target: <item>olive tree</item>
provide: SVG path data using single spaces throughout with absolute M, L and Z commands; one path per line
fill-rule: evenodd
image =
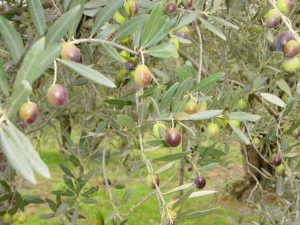
M 215 190 L 196 190 L 206 188 L 206 172 L 216 164 L 223 163 L 233 139 L 240 143 L 245 173 L 245 179 L 233 181 L 231 191 L 237 197 L 260 203 L 260 223 L 283 224 L 298 224 L 298 192 L 299 136 L 298 105 L 299 91 L 297 73 L 300 66 L 299 55 L 299 37 L 295 29 L 298 25 L 297 6 L 288 1 L 183 0 L 171 1 L 130 0 L 92 1 L 78 0 L 50 1 L 28 0 L 24 1 L 2 1 L 0 21 L 1 46 L 0 55 L 1 120 L 0 139 L 2 155 L 1 200 L 2 220 L 9 223 L 12 215 L 33 203 L 48 204 L 50 213 L 41 217 L 49 219 L 55 217 L 63 218 L 63 224 L 79 224 L 84 217 L 81 213 L 82 204 L 97 204 L 98 187 L 90 183 L 91 179 L 99 179 L 99 170 L 113 209 L 113 213 L 105 218 L 100 212 L 97 216 L 97 224 L 127 224 L 127 217 L 145 201 L 153 195 L 157 196 L 161 220 L 156 224 L 177 224 L 212 213 L 214 209 L 207 210 L 182 208 L 182 204 L 190 199 L 216 193 Z M 34 149 L 30 138 L 51 126 L 57 134 L 55 119 L 60 126 L 62 138 L 58 138 L 61 150 L 68 160 L 68 164 L 60 165 L 63 174 L 64 188 L 52 192 L 56 197 L 52 199 L 21 195 L 14 182 L 20 178 L 32 183 L 36 183 L 34 172 L 51 179 L 47 166 Z M 114 189 L 123 185 L 112 183 L 108 176 L 112 159 L 118 161 L 123 170 L 133 174 L 141 171 L 148 177 L 144 180 L 153 191 L 130 209 L 124 210 L 127 200 L 134 192 L 129 188 L 121 200 L 115 198 Z M 278 196 L 274 207 L 264 206 L 271 193 L 267 187 L 275 189 Z M 168 179 L 163 181 L 159 175 L 176 166 L 180 168 Z M 148 153 L 160 149 L 169 149 L 159 158 L 150 158 Z M 71 137 L 72 126 L 79 126 L 79 140 Z M 177 178 L 179 184 L 170 188 L 169 184 Z M 273 216 L 273 211 L 278 212 L 278 217 Z

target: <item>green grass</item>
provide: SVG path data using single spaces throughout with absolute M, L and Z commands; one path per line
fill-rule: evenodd
M 219 196 L 208 195 L 201 197 L 187 200 L 182 208 L 186 210 L 196 209 L 200 211 L 216 208 L 215 212 L 196 219 L 180 221 L 180 225 L 227 225 L 232 224 L 228 218 L 230 217 L 236 220 L 240 217 L 244 218 L 242 224 L 250 224 L 251 220 L 255 219 L 255 215 L 251 215 L 251 210 L 239 202 L 234 200 L 228 200 L 224 201 L 220 200 Z M 40 178 L 37 186 L 28 190 L 23 190 L 23 194 L 35 194 L 43 198 L 47 197 L 53 199 L 55 196 L 50 193 L 53 190 L 64 187 L 62 179 L 62 172 L 58 164 L 66 162 L 65 156 L 58 151 L 58 146 L 54 145 L 51 138 L 40 151 L 42 157 L 49 167 L 52 177 L 50 181 Z M 121 170 L 116 171 L 119 167 L 118 162 L 110 162 L 109 167 L 107 168 L 110 179 L 114 181 L 125 181 L 126 187 L 123 189 L 112 189 L 117 199 L 121 199 L 122 197 L 129 188 L 135 189 L 128 201 L 120 209 L 121 213 L 126 213 L 129 209 L 150 193 L 152 190 L 148 188 L 145 182 L 146 170 L 142 169 L 129 175 Z M 101 184 L 102 177 L 99 170 L 99 176 L 96 175 L 88 185 L 99 185 L 99 190 L 93 197 L 99 202 L 95 205 L 82 204 L 79 212 L 87 218 L 80 220 L 78 224 L 91 225 L 95 225 L 95 217 L 100 210 L 107 219 L 113 211 L 108 195 Z M 132 212 L 127 218 L 130 225 L 152 225 L 159 224 L 160 218 L 158 203 L 155 194 Z M 33 225 L 60 225 L 63 217 L 45 220 L 39 218 L 41 214 L 52 213 L 46 204 L 41 205 L 31 205 L 26 212 L 28 215 L 28 224 Z M 208 173 L 208 178 L 206 190 L 213 189 L 220 186 L 217 183 L 223 184 L 218 191 L 222 192 L 226 179 L 216 176 L 210 177 Z M 238 145 L 233 143 L 230 149 L 227 159 L 235 164 L 239 164 L 241 160 L 240 150 Z M 178 149 L 172 149 L 172 151 L 164 148 L 159 150 L 147 153 L 147 156 L 152 159 L 164 155 L 181 151 Z M 177 172 L 179 161 L 175 166 L 167 171 L 163 172 L 160 176 L 162 182 Z M 178 177 L 175 177 L 173 181 L 161 190 L 165 192 L 177 186 L 178 186 Z M 165 162 L 160 163 L 155 163 L 155 170 L 161 167 Z M 167 202 L 177 194 L 173 194 L 166 195 Z M 186 174 L 185 182 L 191 182 L 190 178 L 190 174 Z M 139 154 L 139 150 L 135 151 Z M 55 146 L 50 148 L 49 146 Z

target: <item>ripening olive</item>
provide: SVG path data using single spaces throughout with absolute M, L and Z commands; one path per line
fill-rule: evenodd
M 80 51 L 80 49 L 76 47 L 73 43 L 68 42 L 63 44 L 61 52 L 61 57 L 62 59 L 76 62 L 80 62 L 81 58 Z
M 167 3 L 165 7 L 165 11 L 168 12 L 166 13 L 170 15 L 176 12 L 177 8 L 177 7 L 175 3 Z
M 149 69 L 146 65 L 138 65 L 135 70 L 134 75 L 134 79 L 135 83 L 139 86 L 144 87 L 150 84 L 152 80 L 152 75 Z
M 287 42 L 284 46 L 283 51 L 286 57 L 293 57 L 299 54 L 300 50 L 300 43 L 295 40 L 291 40 Z
M 277 3 L 277 7 L 281 12 L 286 14 L 290 12 L 290 11 L 293 7 L 293 2 L 290 0 L 278 0 Z
M 283 50 L 283 49 L 285 45 L 288 41 L 293 40 L 295 39 L 293 34 L 289 32 L 285 31 L 286 32 L 283 32 L 279 35 L 277 39 L 276 46 L 277 50 Z
M 208 136 L 213 137 L 215 137 L 219 135 L 220 133 L 220 129 L 218 125 L 214 123 L 209 123 L 207 127 L 207 130 Z
M 276 9 L 272 9 L 268 11 L 265 15 L 265 21 L 266 25 L 270 28 L 274 28 L 278 26 L 280 23 L 281 19 L 279 11 Z
M 47 99 L 53 106 L 57 107 L 61 107 L 65 105 L 68 101 L 68 93 L 67 89 L 63 86 L 59 84 L 55 84 L 55 85 L 50 86 L 47 93 Z
M 179 131 L 177 130 L 179 129 L 173 128 L 169 128 L 166 133 L 166 140 L 167 144 L 171 147 L 175 147 L 179 145 L 181 142 L 181 135 Z
M 36 103 L 32 102 L 24 102 L 26 103 L 22 104 L 19 110 L 19 116 L 22 121 L 28 124 L 30 124 L 34 123 L 37 119 L 39 115 L 39 111 L 37 106 Z
M 198 109 L 197 109 L 198 107 L 196 103 L 197 102 L 192 101 L 194 100 L 189 100 L 186 104 L 184 108 L 184 112 L 188 114 L 192 114 L 196 113 Z

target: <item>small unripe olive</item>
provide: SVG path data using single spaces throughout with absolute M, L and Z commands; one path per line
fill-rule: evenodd
M 289 72 L 294 72 L 300 68 L 300 61 L 298 57 L 296 56 L 297 57 L 289 58 L 284 59 L 283 64 L 282 63 L 284 70 L 285 70 Z
M 284 175 L 285 173 L 285 168 L 284 164 L 281 163 L 280 165 L 275 167 L 275 174 L 278 175 Z
M 34 123 L 37 119 L 39 115 L 39 111 L 37 106 L 36 103 L 32 102 L 25 102 L 20 108 L 19 112 L 19 116 L 22 121 L 28 124 L 30 124 Z
M 61 57 L 62 59 L 76 62 L 80 62 L 81 58 L 80 51 L 80 49 L 78 48 L 73 44 L 69 42 L 65 43 L 64 42 L 61 52 Z
M 194 183 L 195 181 L 196 188 L 201 189 L 203 189 L 206 185 L 206 180 L 204 176 L 198 176 L 197 178 L 196 176 Z
M 126 60 L 129 60 L 130 58 L 130 53 L 124 50 L 123 49 L 120 53 L 119 52 L 120 56 Z
M 148 174 L 146 178 L 147 184 L 151 189 L 155 189 L 156 188 L 155 183 L 158 187 L 160 183 L 160 181 L 159 176 L 155 174 Z
M 273 28 L 277 27 L 280 23 L 281 19 L 279 11 L 276 9 L 272 9 L 268 11 L 265 16 L 265 22 L 268 27 Z
M 114 18 L 113 16 L 114 19 L 117 23 L 122 24 L 126 22 L 126 18 L 118 11 L 114 14 Z
M 56 85 L 51 85 L 48 90 L 47 95 L 47 99 L 53 106 L 57 107 L 61 107 L 68 103 L 68 94 L 67 89 L 63 86 L 59 84 L 54 84 Z
M 146 65 L 138 65 L 135 70 L 134 75 L 134 79 L 135 83 L 139 86 L 144 87 L 150 84 L 152 80 L 152 75 L 149 69 Z
M 236 120 L 232 120 L 228 121 L 230 122 L 232 126 L 237 127 L 241 126 L 240 125 L 240 121 Z
M 215 137 L 219 135 L 220 133 L 220 129 L 218 125 L 214 123 L 210 123 L 209 125 L 208 123 L 207 130 L 208 136 L 213 137 Z
M 126 12 L 128 16 L 133 16 L 137 14 L 139 10 L 139 8 L 137 4 L 132 0 L 128 0 L 128 2 L 127 0 L 124 6 Z
M 181 135 L 179 131 L 177 130 L 179 129 L 173 128 L 169 128 L 166 133 L 166 140 L 167 144 L 171 147 L 177 147 L 181 142 Z
M 248 105 L 246 101 L 245 100 L 241 98 L 242 99 L 239 99 L 237 104 L 238 104 L 239 109 L 242 110 L 246 109 Z
M 297 128 L 292 131 L 292 136 L 297 139 L 300 137 L 300 128 Z
M 26 214 L 22 213 L 20 214 L 19 215 L 17 221 L 17 222 L 22 224 L 26 222 L 27 221 L 27 217 Z
M 4 224 L 10 224 L 12 221 L 12 216 L 8 213 L 7 213 L 2 216 L 2 220 Z
M 260 139 L 258 137 L 254 137 L 252 140 L 252 141 L 255 146 L 259 146 L 261 143 Z
M 170 38 L 169 41 L 170 43 L 174 43 L 175 45 L 177 50 L 178 50 L 180 46 L 180 42 L 175 38 Z
M 157 138 L 163 138 L 162 133 L 163 130 L 165 132 L 166 128 L 167 129 L 165 125 L 166 124 L 160 123 L 162 122 L 158 122 L 154 124 L 152 129 L 153 131 L 154 136 Z
M 299 54 L 300 50 L 300 46 L 299 42 L 298 42 L 295 40 L 291 40 L 287 42 L 284 46 L 284 47 L 283 51 L 286 57 L 293 57 Z
M 289 13 L 292 8 L 293 8 L 293 4 L 291 0 L 278 0 L 277 3 L 277 7 L 281 12 L 286 14 Z
M 170 15 L 176 12 L 177 8 L 177 7 L 175 3 L 167 3 L 165 7 L 165 11 L 168 12 L 166 13 Z
M 196 108 L 198 108 L 196 103 L 192 100 L 189 100 L 186 104 L 184 108 L 184 112 L 188 114 L 192 114 L 196 113 L 198 109 Z

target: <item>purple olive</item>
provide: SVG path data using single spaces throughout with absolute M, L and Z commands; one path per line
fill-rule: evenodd
M 282 163 L 282 160 L 280 156 L 276 154 L 272 156 L 272 161 L 273 165 L 278 166 Z
M 67 89 L 63 86 L 59 84 L 55 84 L 55 85 L 50 86 L 47 93 L 47 99 L 53 106 L 57 107 L 61 107 L 68 103 L 68 94 Z
M 204 176 L 198 176 L 197 178 L 196 176 L 194 183 L 195 181 L 196 188 L 201 189 L 203 189 L 206 185 L 206 180 Z
M 277 41 L 276 45 L 277 43 L 277 49 L 279 50 L 283 50 L 283 49 L 285 45 L 288 41 L 293 40 L 295 39 L 293 34 L 289 32 L 285 31 L 287 32 L 282 32 L 278 37 Z
M 167 144 L 171 147 L 175 147 L 179 145 L 181 142 L 181 135 L 179 131 L 175 128 L 169 128 L 167 131 L 166 136 L 166 140 Z
M 175 3 L 167 3 L 165 7 L 165 11 L 168 12 L 166 13 L 170 15 L 176 12 L 177 8 L 177 7 Z

